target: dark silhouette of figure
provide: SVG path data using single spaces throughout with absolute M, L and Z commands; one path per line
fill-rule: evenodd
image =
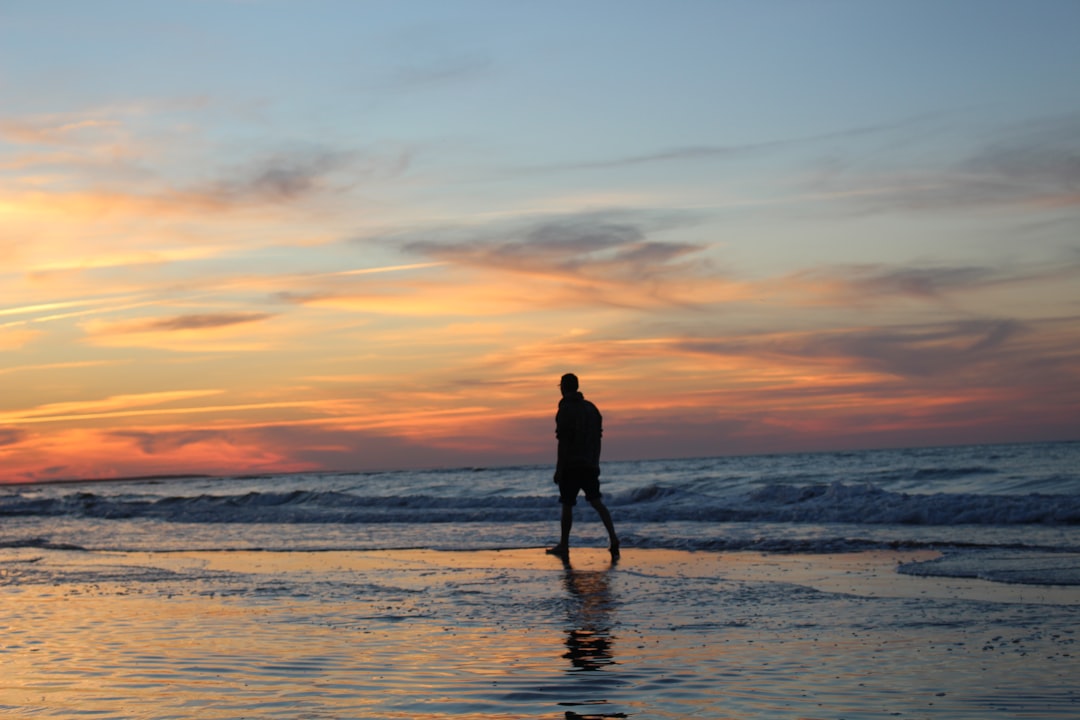
M 577 375 L 567 373 L 561 377 L 560 387 L 562 395 L 556 417 L 556 434 L 558 441 L 558 452 L 554 481 L 559 487 L 561 507 L 561 536 L 559 544 L 549 549 L 548 553 L 564 557 L 569 554 L 569 538 L 573 522 L 573 509 L 577 501 L 577 495 L 582 492 L 601 518 L 609 537 L 609 549 L 613 561 L 619 559 L 620 547 L 610 513 L 602 501 L 599 482 L 602 427 L 602 416 L 594 404 L 585 399 L 579 388 Z

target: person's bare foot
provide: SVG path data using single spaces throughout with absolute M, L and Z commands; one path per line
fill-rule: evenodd
M 564 558 L 568 556 L 569 550 L 567 546 L 560 544 L 546 550 L 547 554 L 553 555 Z
M 613 562 L 618 560 L 620 557 L 620 546 L 618 540 L 612 542 L 609 548 L 610 555 Z

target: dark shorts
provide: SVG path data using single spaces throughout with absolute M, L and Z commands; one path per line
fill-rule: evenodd
M 578 492 L 584 492 L 586 500 L 590 501 L 601 498 L 599 479 L 600 472 L 599 468 L 574 468 L 562 471 L 558 485 L 560 493 L 559 503 L 571 506 L 576 505 Z

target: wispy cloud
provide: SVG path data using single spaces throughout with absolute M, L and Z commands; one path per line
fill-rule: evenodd
M 382 89 L 402 92 L 407 91 L 416 91 L 471 79 L 489 72 L 493 66 L 493 60 L 488 56 L 478 52 L 459 52 L 455 53 L 423 59 L 400 65 L 388 73 L 380 85 Z
M 503 278 L 504 283 L 541 283 L 549 289 L 534 296 L 540 305 L 548 297 L 553 304 L 607 303 L 627 307 L 704 302 L 737 294 L 734 283 L 725 282 L 706 255 L 707 245 L 653 238 L 672 223 L 689 222 L 688 216 L 680 220 L 666 213 L 663 217 L 618 213 L 590 213 L 555 217 L 540 217 L 496 222 L 488 226 L 468 229 L 454 228 L 419 239 L 405 238 L 399 245 L 404 252 Z
M 274 333 L 258 326 L 278 316 L 274 314 L 262 312 L 214 312 L 128 320 L 94 319 L 81 324 L 88 342 L 95 345 L 118 347 L 147 347 L 182 352 L 252 352 L 266 350 L 275 343 Z
M 193 400 L 224 393 L 220 390 L 167 391 L 129 395 L 112 396 L 98 400 L 76 401 L 49 404 L 21 410 L 0 412 L 0 423 L 16 425 L 83 422 L 92 420 L 217 414 L 224 416 L 262 411 L 282 411 L 288 409 L 319 409 L 319 403 L 305 400 L 289 400 L 260 402 L 201 404 L 170 406 L 174 402 Z
M 1025 331 L 1025 325 L 1006 319 L 960 322 L 924 327 L 880 328 L 825 333 L 777 344 L 776 349 L 787 353 L 789 357 L 809 359 L 821 357 L 852 360 L 871 369 L 902 377 L 929 377 L 952 376 L 960 370 L 969 372 L 979 365 L 995 360 L 994 355 L 1010 341 Z
M 929 116 L 919 116 L 901 120 L 897 122 L 851 127 L 832 132 L 727 145 L 702 144 L 667 148 L 640 154 L 581 162 L 538 166 L 525 169 L 535 171 L 592 170 L 606 170 L 665 163 L 724 160 L 765 156 L 775 152 L 797 148 L 811 148 L 827 143 L 850 141 L 864 138 L 883 137 L 899 132 L 911 132 L 933 118 Z
M 221 390 L 180 390 L 118 395 L 97 399 L 50 403 L 25 409 L 0 412 L 0 423 L 14 425 L 22 423 L 50 422 L 80 418 L 108 416 L 118 413 L 134 412 L 148 406 L 163 405 L 221 394 Z
M 290 275 L 268 280 L 264 285 L 278 282 L 280 289 L 270 292 L 273 298 L 286 303 L 367 313 L 398 315 L 488 315 L 593 305 L 623 307 L 642 307 L 703 302 L 740 293 L 737 283 L 722 280 L 704 255 L 705 245 L 652 237 L 672 225 L 669 217 L 638 218 L 613 213 L 502 219 L 478 226 L 447 226 L 408 231 L 354 241 L 357 248 L 404 254 L 419 261 L 322 273 Z
M 51 312 L 96 303 L 107 302 L 103 299 L 95 299 L 93 300 L 77 300 L 43 303 L 13 307 L 4 308 L 0 308 L 0 316 L 23 315 L 45 312 Z
M 94 367 L 100 367 L 119 364 L 123 364 L 127 362 L 123 360 L 99 360 L 89 361 L 79 361 L 48 363 L 35 364 L 0 368 L 0 375 L 24 372 L 48 372 L 61 370 L 78 369 L 82 369 Z
M 97 334 L 128 333 L 168 332 L 213 329 L 262 321 L 273 316 L 267 313 L 239 312 L 237 313 L 221 313 L 182 315 L 171 317 L 113 323 L 99 329 Z
M 931 301 L 946 301 L 959 296 L 993 289 L 1035 287 L 1046 282 L 1067 282 L 1080 277 L 1080 263 L 1065 259 L 1054 264 L 1018 263 L 1007 265 L 967 265 L 961 266 L 939 265 L 843 265 L 803 270 L 783 279 L 781 283 L 821 300 L 838 304 L 869 304 L 903 298 Z
M 857 297 L 878 296 L 906 296 L 920 298 L 939 298 L 948 293 L 965 290 L 1002 280 L 1001 275 L 988 268 L 969 267 L 908 267 L 904 268 L 868 267 L 859 268 L 847 279 L 851 290 Z
M 16 328 L 0 327 L 0 350 L 13 350 L 22 348 L 30 344 L 40 336 L 40 332 L 23 328 Z
M 134 443 L 140 452 L 147 455 L 169 455 L 193 446 L 216 441 L 229 441 L 230 431 L 213 430 L 149 431 L 122 430 L 108 433 L 111 437 L 130 440 Z
M 224 474 L 264 470 L 281 472 L 315 469 L 311 463 L 304 463 L 291 458 L 270 440 L 262 441 L 255 433 L 211 431 L 201 432 L 188 430 L 162 431 L 159 437 L 152 433 L 101 430 L 95 428 L 63 427 L 47 432 L 28 433 L 21 443 L 0 447 L 0 456 L 5 461 L 0 476 L 3 480 L 40 481 L 77 478 L 99 478 L 186 473 Z M 37 458 L 48 457 L 50 464 L 42 464 Z
M 46 115 L 45 116 L 14 118 L 0 118 L 0 138 L 12 143 L 30 145 L 68 145 L 85 143 L 89 134 L 99 134 L 103 131 L 112 132 L 122 128 L 123 124 L 115 119 L 96 119 L 67 115 Z
M 1019 322 L 1007 317 L 910 325 L 855 327 L 807 332 L 762 333 L 716 338 L 685 338 L 676 344 L 683 351 L 723 357 L 754 357 L 760 362 L 781 362 L 805 368 L 830 368 L 830 372 L 855 371 L 918 382 L 909 389 L 939 390 L 950 385 L 971 390 L 981 384 L 996 387 L 1006 380 L 1041 385 L 1064 381 L 1073 373 L 1071 366 L 1080 360 L 1080 350 L 1068 350 L 1066 340 L 1077 319 Z
M 14 445 L 22 442 L 26 435 L 25 431 L 13 428 L 0 428 L 0 447 L 5 446 Z
M 19 154 L 0 157 L 0 178 L 11 178 L 7 188 L 0 184 L 0 208 L 7 207 L 19 217 L 40 221 L 57 217 L 57 211 L 94 218 L 124 216 L 148 218 L 243 210 L 303 203 L 309 199 L 346 194 L 356 185 L 392 180 L 406 172 L 412 159 L 412 151 L 399 146 L 335 147 L 313 143 L 277 143 L 221 146 L 202 136 L 188 137 L 187 119 L 149 116 L 146 108 L 115 107 L 62 114 L 21 117 L 0 117 L 0 139 L 24 150 Z M 186 166 L 204 167 L 203 177 L 177 169 Z M 177 146 L 188 148 L 187 156 L 177 163 Z
M 322 274 L 323 277 L 330 276 L 345 276 L 366 275 L 407 271 L 414 270 L 426 269 L 440 266 L 446 263 L 437 261 L 433 262 L 414 263 L 373 267 L 360 268 L 338 271 Z
M 224 251 L 219 247 L 165 247 L 153 248 L 105 250 L 95 255 L 68 257 L 50 257 L 27 265 L 26 272 L 33 275 L 114 268 L 124 268 L 187 262 L 213 258 L 219 256 Z
M 988 139 L 966 155 L 935 167 L 896 169 L 880 168 L 873 172 L 844 168 L 819 177 L 813 189 L 840 194 L 847 190 L 859 189 L 849 197 L 863 207 L 874 211 L 895 210 L 935 211 L 998 206 L 1025 206 L 1031 209 L 1051 207 L 1074 207 L 1080 205 L 1080 131 L 1080 115 L 1027 122 L 1012 128 L 997 139 Z
M 230 171 L 222 177 L 205 183 L 179 188 L 169 193 L 169 197 L 223 209 L 227 207 L 266 203 L 291 203 L 317 194 L 339 192 L 362 178 L 378 177 L 384 179 L 398 175 L 408 167 L 409 154 L 400 152 L 389 155 L 362 154 L 356 151 L 311 147 L 294 149 L 259 158 L 243 166 Z
M 457 242 L 415 241 L 404 244 L 404 251 L 466 265 L 494 268 L 522 273 L 550 273 L 607 275 L 633 279 L 642 279 L 671 268 L 672 261 L 703 250 L 701 245 L 648 240 L 645 227 L 639 223 L 600 216 L 573 216 L 564 218 L 539 220 L 533 225 L 517 229 L 495 230 L 496 237 L 481 237 Z M 508 230 L 510 237 L 500 237 Z

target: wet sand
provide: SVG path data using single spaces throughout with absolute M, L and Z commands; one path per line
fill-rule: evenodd
M 1080 587 L 1029 586 L 899 575 L 897 564 L 932 557 L 931 553 L 876 552 L 835 555 L 719 554 L 627 549 L 615 567 L 601 549 L 575 549 L 568 565 L 538 549 L 495 551 L 92 553 L 28 549 L 0 549 L 0 713 L 23 717 L 178 718 L 881 718 L 1077 717 L 1080 713 L 1076 628 L 1080 619 Z

